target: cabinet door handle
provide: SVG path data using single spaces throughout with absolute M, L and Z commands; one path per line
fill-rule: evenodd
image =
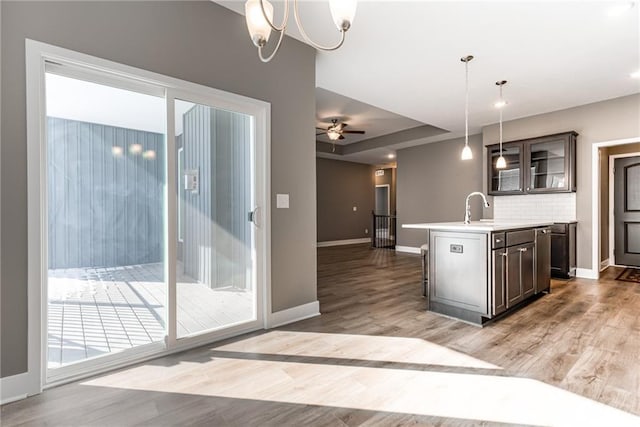
M 503 257 L 507 257 L 508 255 L 506 252 L 501 254 Z
M 499 243 L 503 240 L 499 239 L 494 240 L 497 242 L 495 243 Z
M 519 248 L 519 251 L 521 252 L 525 252 L 529 249 L 527 248 Z
M 530 187 L 526 187 L 528 188 L 525 190 L 530 191 Z

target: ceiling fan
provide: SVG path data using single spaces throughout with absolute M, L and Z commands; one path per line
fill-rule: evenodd
M 348 126 L 345 122 L 338 123 L 338 119 L 331 119 L 332 124 L 327 127 L 326 129 L 322 128 L 316 127 L 316 130 L 319 131 L 315 136 L 326 134 L 331 141 L 341 140 L 345 138 L 343 134 L 365 134 L 365 131 L 359 130 L 345 130 L 344 128 Z

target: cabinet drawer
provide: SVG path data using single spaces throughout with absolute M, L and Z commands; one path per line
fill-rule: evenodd
M 511 246 L 518 245 L 525 243 L 532 242 L 535 240 L 535 232 L 532 228 L 528 230 L 514 231 L 506 233 L 506 240 L 507 246 Z
M 564 234 L 567 233 L 568 224 L 566 223 L 555 223 L 550 227 L 552 233 L 560 234 Z
M 493 233 L 492 238 L 492 248 L 495 249 L 500 248 L 504 248 L 505 246 L 505 233 L 503 232 L 501 233 Z

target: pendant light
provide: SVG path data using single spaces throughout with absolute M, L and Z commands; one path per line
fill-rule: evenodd
M 262 62 L 270 62 L 279 50 L 288 24 L 289 14 L 289 0 L 284 0 L 284 15 L 281 26 L 276 26 L 273 19 L 274 13 L 273 5 L 267 0 L 247 0 L 245 4 L 245 12 L 246 24 L 252 41 L 258 49 L 258 56 Z M 340 34 L 340 39 L 334 46 L 323 46 L 312 41 L 306 33 L 302 25 L 298 9 L 298 0 L 293 0 L 294 18 L 300 33 L 305 41 L 318 50 L 331 51 L 340 48 L 345 40 L 345 34 L 350 28 L 356 12 L 357 0 L 329 0 L 329 7 L 334 23 Z M 272 31 L 278 33 L 278 38 L 273 51 L 270 55 L 264 56 L 263 49 L 266 45 Z
M 468 142 L 469 136 L 468 126 L 469 106 L 469 92 L 468 65 L 470 61 L 474 58 L 471 54 L 467 56 L 463 57 L 462 56 L 461 61 L 465 63 L 465 144 L 463 149 L 461 153 L 461 160 L 469 160 L 473 159 L 473 154 Z
M 495 83 L 499 88 L 500 95 L 499 100 L 495 103 L 495 107 L 499 109 L 499 137 L 500 155 L 497 160 L 495 165 L 496 169 L 504 169 L 507 167 L 505 158 L 503 156 L 503 151 L 502 147 L 503 143 L 503 108 L 507 104 L 503 97 L 503 87 L 507 82 L 506 80 L 502 80 Z

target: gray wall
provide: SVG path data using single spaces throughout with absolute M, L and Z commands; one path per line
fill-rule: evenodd
M 609 147 L 599 148 L 600 156 L 600 233 L 601 242 L 600 240 L 601 253 L 600 260 L 603 261 L 609 259 L 609 156 L 618 154 L 635 153 L 640 153 L 640 143 L 635 143 Z
M 249 38 L 243 17 L 211 2 L 21 2 L 1 1 L 2 104 L 1 155 L 1 251 L 2 259 L 0 376 L 5 377 L 27 371 L 27 173 L 25 98 L 25 37 L 193 82 L 270 102 L 272 109 L 271 181 L 272 191 L 272 310 L 277 311 L 316 300 L 316 270 L 315 123 L 315 50 L 287 37 L 276 57 L 269 65 L 261 63 Z M 291 209 L 275 210 L 275 193 L 290 193 Z
M 329 159 L 317 158 L 317 206 L 318 234 L 317 238 L 318 242 L 326 241 L 343 240 L 369 237 L 371 233 L 372 218 L 371 213 L 374 207 L 374 167 L 370 165 Z M 357 211 L 353 212 L 353 206 L 357 206 Z M 365 229 L 369 229 L 369 234 L 365 234 Z
M 397 186 L 398 246 L 418 247 L 426 242 L 426 232 L 419 230 L 402 229 L 401 224 L 414 223 L 460 221 L 464 219 L 464 199 L 470 192 L 482 190 L 482 135 L 472 135 L 468 140 L 474 154 L 474 159 L 470 161 L 461 161 L 460 156 L 465 139 L 460 138 L 403 149 L 397 151 Z M 484 216 L 479 198 L 474 198 L 472 204 L 472 219 L 479 219 Z
M 49 221 L 49 268 L 55 269 L 81 267 L 107 267 L 157 262 L 161 261 L 163 252 L 163 231 L 161 214 L 163 201 L 164 161 L 164 138 L 161 134 L 56 118 L 48 118 L 47 156 Z M 156 158 L 146 160 L 140 155 L 130 155 L 127 150 L 130 140 L 142 144 L 145 150 L 155 150 Z M 124 148 L 123 156 L 113 156 L 111 149 L 113 145 Z
M 592 232 L 592 145 L 595 143 L 636 137 L 640 136 L 640 95 L 636 94 L 572 108 L 509 121 L 503 123 L 503 132 L 505 140 L 516 140 L 574 130 L 579 133 L 577 145 L 577 190 L 576 194 L 577 204 L 577 267 L 587 269 L 598 268 L 592 265 L 592 247 L 593 243 Z M 483 142 L 484 146 L 496 143 L 498 139 L 498 125 L 494 124 L 483 128 Z M 486 188 L 486 178 L 483 174 L 483 188 Z M 486 167 L 486 157 L 483 155 L 483 166 Z

